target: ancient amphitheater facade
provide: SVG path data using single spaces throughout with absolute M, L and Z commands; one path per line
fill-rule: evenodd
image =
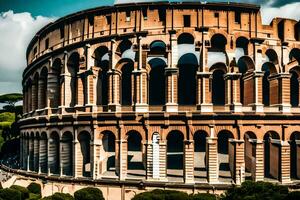
M 299 22 L 287 19 L 275 18 L 270 25 L 263 25 L 259 7 L 254 5 L 227 3 L 142 3 L 96 8 L 72 14 L 46 26 L 35 35 L 27 50 L 28 65 L 23 74 L 24 116 L 19 122 L 21 129 L 20 157 L 21 169 L 32 174 L 58 177 L 62 180 L 86 179 L 91 180 L 110 180 L 154 182 L 160 183 L 169 182 L 214 184 L 218 183 L 239 184 L 248 179 L 258 181 L 262 180 L 280 182 L 284 184 L 294 183 L 300 180 L 300 109 L 299 105 L 300 41 Z

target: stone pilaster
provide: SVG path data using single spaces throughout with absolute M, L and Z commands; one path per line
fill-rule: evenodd
M 134 91 L 136 91 L 136 94 L 132 96 L 135 98 L 133 99 L 135 111 L 138 112 L 146 112 L 148 111 L 147 94 L 148 83 L 147 78 L 147 73 L 145 69 L 143 68 L 136 71 L 133 71 L 134 79 L 134 83 L 133 88 L 134 86 Z
M 176 68 L 167 68 L 165 69 L 166 91 L 166 103 L 165 108 L 166 112 L 177 112 L 178 110 L 178 69 Z
M 36 137 L 35 136 L 34 143 L 34 166 L 33 168 L 35 172 L 38 172 L 39 170 L 39 139 Z
M 232 160 L 233 158 L 233 167 L 234 165 L 233 172 L 234 180 L 237 185 L 239 185 L 243 182 L 245 181 L 245 169 L 244 150 L 244 141 L 242 140 L 233 140 L 229 142 L 232 144 L 234 149 L 233 150 L 234 154 L 233 156 L 231 155 Z
M 159 176 L 161 181 L 167 181 L 167 141 L 163 141 L 161 140 L 159 144 L 159 161 L 160 159 L 159 168 Z
M 119 163 L 118 165 L 119 175 L 119 179 L 121 180 L 125 180 L 127 175 L 127 161 L 128 163 L 127 156 L 127 140 L 121 140 L 117 141 L 119 146 L 119 150 L 118 154 L 119 160 L 118 158 Z
M 205 113 L 206 112 L 213 112 L 212 96 L 211 91 L 210 85 L 212 74 L 211 72 L 197 72 L 197 106 L 200 111 Z
M 47 140 L 45 138 L 41 138 L 40 140 L 39 151 L 39 168 L 40 173 L 46 173 L 47 171 L 47 156 L 48 158 L 47 151 L 48 151 Z
M 226 83 L 225 92 L 225 99 L 226 103 L 230 108 L 231 111 L 236 112 L 242 112 L 242 105 L 240 101 L 240 82 L 239 80 L 242 74 L 238 73 L 228 73 L 224 75 L 225 83 Z
M 108 76 L 108 94 L 109 92 L 108 98 L 108 102 L 109 110 L 112 111 L 119 111 L 121 110 L 120 99 L 120 95 L 121 75 L 119 71 L 115 70 L 111 70 L 107 72 Z
M 77 131 L 75 128 L 75 138 L 73 142 L 73 169 L 72 167 L 73 171 L 73 177 L 76 178 L 81 176 L 82 174 L 82 168 L 81 170 L 82 166 L 78 162 L 78 155 L 80 152 L 80 145 L 78 140 L 77 139 Z
M 263 181 L 264 179 L 264 145 L 262 141 L 258 140 L 256 142 L 255 164 L 254 175 L 254 181 Z
M 220 182 L 218 180 L 219 175 L 218 158 L 217 142 L 217 138 L 211 137 L 212 138 L 207 138 L 206 146 L 207 144 L 206 153 L 207 172 L 207 175 L 208 183 L 212 184 Z
M 252 107 L 254 111 L 259 113 L 264 111 L 263 98 L 262 94 L 263 80 L 263 72 L 259 71 L 248 71 L 244 76 L 244 93 L 243 98 L 244 96 L 244 105 L 252 106 Z
M 273 78 L 277 80 L 278 88 L 278 102 L 279 110 L 283 112 L 284 113 L 289 113 L 291 109 L 290 98 L 290 84 L 291 74 L 287 73 L 280 73 L 275 77 Z M 271 80 L 270 83 L 270 96 L 272 93 L 272 89 Z M 272 99 L 271 95 L 270 98 Z
M 289 145 L 288 141 L 282 141 L 281 144 L 281 163 L 280 161 L 281 167 L 281 175 L 280 179 L 282 184 L 286 184 L 291 182 L 290 171 L 290 163 L 291 165 L 290 158 L 290 143 Z
M 194 142 L 190 140 L 186 140 L 185 142 L 184 140 L 184 179 L 185 183 L 194 183 Z

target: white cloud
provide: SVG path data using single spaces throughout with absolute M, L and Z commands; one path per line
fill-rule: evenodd
M 21 13 L 15 13 L 11 11 L 0 13 L 0 94 L 8 91 L 7 85 L 9 85 L 10 89 L 9 91 L 16 92 L 21 92 L 21 87 L 22 73 L 26 65 L 26 50 L 27 46 L 34 35 L 38 30 L 50 22 L 54 20 L 54 18 L 50 18 L 39 16 L 35 18 L 31 16 L 31 14 L 27 12 Z
M 267 4 L 264 6 L 262 6 L 261 11 L 262 16 L 263 24 L 270 24 L 273 18 L 280 17 L 285 18 L 289 18 L 293 19 L 298 20 L 300 19 L 300 11 L 299 13 L 300 7 L 300 2 L 296 2 L 298 3 L 293 3 L 285 5 L 281 7 L 272 7 L 268 6 L 271 4 Z

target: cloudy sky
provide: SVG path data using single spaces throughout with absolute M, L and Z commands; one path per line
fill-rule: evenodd
M 26 65 L 25 51 L 28 44 L 31 39 L 37 31 L 48 23 L 62 16 L 78 11 L 94 7 L 114 4 L 114 0 L 0 0 L 0 94 L 14 92 L 22 92 L 21 81 L 22 72 Z M 267 25 L 273 17 L 278 16 L 297 19 L 298 21 L 300 18 L 300 1 L 294 0 L 250 0 L 238 1 L 232 0 L 235 2 L 246 2 L 259 4 L 262 6 L 263 22 Z M 119 3 L 133 2 L 133 0 L 115 0 Z M 139 2 L 144 0 L 135 0 L 134 1 Z M 206 2 L 214 2 L 214 0 L 208 1 Z

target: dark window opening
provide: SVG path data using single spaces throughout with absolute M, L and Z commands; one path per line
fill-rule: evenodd
M 285 29 L 284 25 L 284 21 L 283 19 L 280 23 L 279 21 L 278 28 L 278 36 L 283 42 L 285 38 L 284 37 L 284 27 Z
M 88 19 L 89 23 L 90 26 L 94 26 L 94 16 L 90 16 Z
M 37 51 L 37 47 L 35 47 L 34 50 L 34 55 L 36 55 Z
M 61 26 L 60 31 L 60 37 L 62 40 L 65 36 L 64 31 L 64 26 Z
M 45 41 L 45 49 L 48 49 L 49 47 L 49 39 L 48 37 Z
M 130 22 L 131 18 L 131 12 L 130 11 L 126 11 L 126 22 Z
M 182 16 L 184 17 L 184 27 L 190 27 L 191 25 L 190 15 L 186 15 Z
M 239 24 L 241 23 L 241 12 L 237 11 L 235 13 L 235 22 Z
M 164 25 L 165 23 L 166 18 L 166 14 L 165 10 L 160 9 L 159 12 L 159 20 L 161 23 L 162 21 Z
M 111 24 L 111 16 L 106 16 L 107 24 Z
M 214 17 L 217 18 L 219 18 L 219 13 L 214 13 Z
M 144 20 L 147 20 L 148 18 L 148 13 L 147 9 L 143 9 L 142 12 Z

